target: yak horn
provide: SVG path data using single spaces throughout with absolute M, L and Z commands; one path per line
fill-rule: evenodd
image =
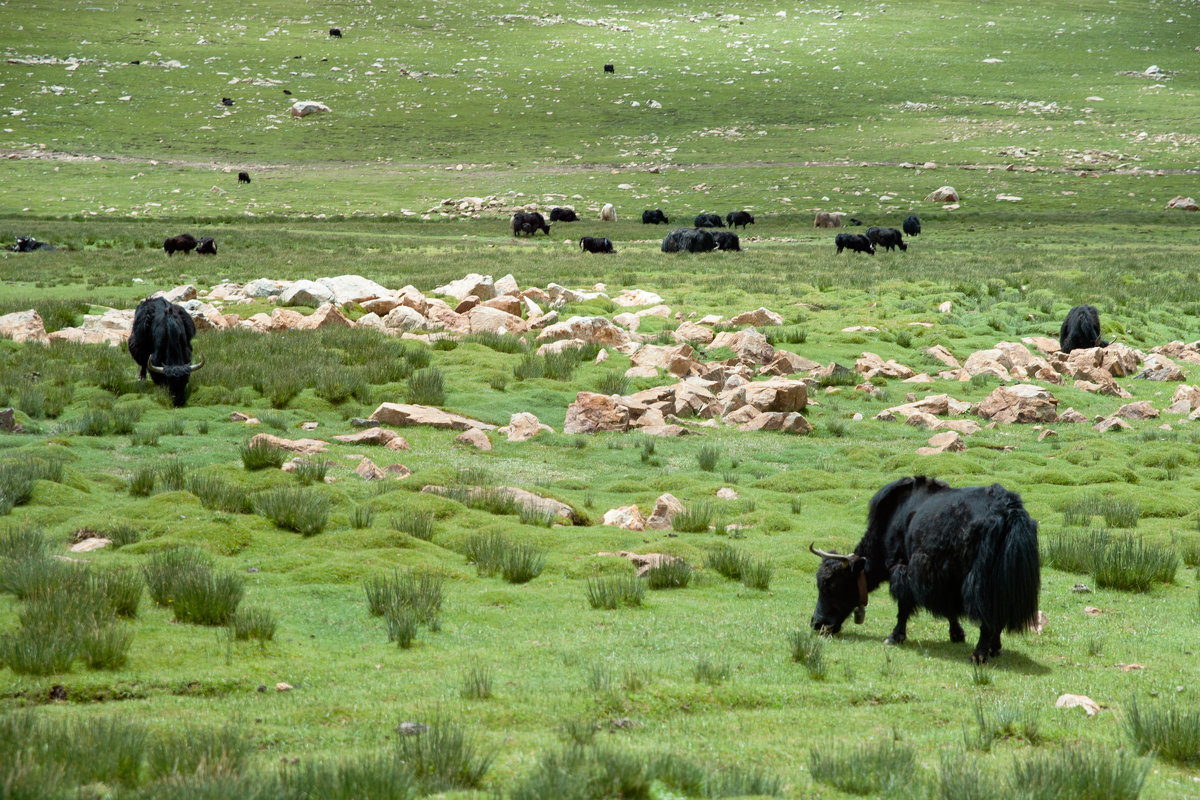
M 196 371 L 202 368 L 205 364 L 205 358 L 202 354 L 200 364 L 190 364 L 190 372 Z
M 165 372 L 164 368 L 154 365 L 152 361 L 148 359 L 147 364 L 148 369 L 153 372 L 159 373 L 161 374 Z
M 816 549 L 815 547 L 815 543 L 810 543 L 810 552 L 821 558 L 829 558 L 849 563 L 850 561 L 850 556 Z

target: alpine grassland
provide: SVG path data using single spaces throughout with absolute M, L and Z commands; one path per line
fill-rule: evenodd
M 1196 556 L 1200 545 L 1200 346 L 1200 213 L 1168 207 L 1173 198 L 1200 198 L 1198 7 L 1193 0 L 895 4 L 481 3 L 10 2 L 0 13 L 0 794 L 16 797 L 254 797 L 655 798 L 1049 797 L 1183 800 L 1200 795 L 1195 712 L 1200 705 Z M 885 646 L 897 609 L 885 585 L 872 592 L 864 621 L 829 637 L 812 632 L 818 548 L 849 554 L 863 534 L 873 493 L 898 477 L 925 474 L 957 486 L 1002 484 L 1037 521 L 1042 559 L 1038 632 L 1004 632 L 1003 650 L 983 667 L 969 663 L 978 625 L 963 619 L 968 643 L 950 643 L 945 620 L 915 615 L 903 645 Z M 198 322 L 185 407 L 139 373 L 119 335 L 141 298 L 190 285 Z M 905 420 L 890 409 L 937 394 L 970 406 L 1021 382 L 1050 392 L 1054 411 L 1036 422 L 990 422 L 974 410 Z M 381 284 L 389 304 L 356 297 L 333 309 L 240 295 L 239 285 L 352 276 Z M 770 371 L 806 384 L 803 418 L 747 431 L 726 420 Z M 739 252 L 663 253 L 662 237 L 705 213 L 751 212 Z M 1122 364 L 1052 353 L 1070 307 L 1091 303 Z M 614 320 L 631 337 L 548 350 L 542 329 L 522 330 L 539 312 Z M 599 408 L 615 394 L 662 427 L 567 434 L 568 408 L 583 391 Z M 539 291 L 474 312 L 468 299 L 434 290 L 473 272 Z M 905 250 L 836 254 L 834 235 L 900 225 L 911 214 L 922 223 Z M 735 316 L 763 308 L 775 315 L 758 346 L 792 354 L 769 367 L 730 341 Z M 369 428 L 381 404 L 430 404 L 467 422 Z M 581 220 L 514 237 L 513 212 L 571 206 Z M 165 238 L 214 237 L 217 254 L 164 253 Z M 922 450 L 951 423 L 962 430 L 962 451 Z M 693 392 L 667 409 L 652 399 L 684 377 Z M 611 238 L 616 254 L 583 253 L 580 236 Z M 504 307 L 523 319 L 453 331 L 459 320 L 494 320 Z M 1087 695 L 1100 711 L 1055 707 L 1061 695 Z M 843 228 L 814 228 L 817 211 L 843 213 Z M 433 298 L 449 304 L 439 325 L 422 316 Z M 295 101 L 322 102 L 329 111 L 293 117 Z M 27 235 L 56 249 L 10 252 Z M 640 223 L 648 209 L 663 210 L 668 226 Z M 925 199 L 948 185 L 957 201 Z

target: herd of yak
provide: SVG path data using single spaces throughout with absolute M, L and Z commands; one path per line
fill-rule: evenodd
M 694 218 L 693 227 L 674 229 L 664 238 L 661 247 L 662 252 L 678 252 L 741 251 L 740 238 L 731 230 L 719 230 L 727 227 L 733 229 L 755 223 L 754 216 L 743 210 L 728 213 L 723 220 L 718 214 L 702 213 Z M 845 249 L 874 255 L 878 246 L 890 251 L 897 247 L 904 252 L 908 247 L 902 235 L 914 236 L 922 232 L 918 216 L 910 215 L 902 222 L 903 234 L 898 228 L 870 226 L 864 234 L 839 234 L 834 238 L 838 255 Z M 510 222 L 511 234 L 534 236 L 539 230 L 549 237 L 551 230 L 546 218 L 538 211 L 521 211 L 515 213 Z M 590 253 L 616 253 L 611 240 L 605 237 L 584 236 L 579 241 L 580 249 Z M 576 222 L 581 220 L 573 209 L 556 207 L 550 210 L 549 222 Z M 643 210 L 642 224 L 669 224 L 669 220 L 661 209 Z M 851 224 L 862 225 L 860 221 L 851 219 Z

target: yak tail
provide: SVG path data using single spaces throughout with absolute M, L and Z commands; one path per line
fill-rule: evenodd
M 1037 535 L 1037 524 L 1026 512 L 1019 496 L 994 484 L 991 488 L 996 502 L 993 527 L 986 537 L 988 554 L 981 553 L 967 579 L 968 616 L 986 625 L 998 633 L 1002 629 L 1015 633 L 1024 631 L 1037 619 L 1040 584 L 1040 562 Z

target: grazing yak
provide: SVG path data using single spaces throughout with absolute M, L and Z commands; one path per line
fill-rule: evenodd
M 700 214 L 694 218 L 694 228 L 721 228 L 725 227 L 724 223 L 719 215 L 715 214 Z
M 611 240 L 604 237 L 594 237 L 584 236 L 579 241 L 581 249 L 589 253 L 615 253 Z
M 681 228 L 671 231 L 664 239 L 661 246 L 662 252 L 707 252 L 716 249 L 717 245 L 712 233 L 706 230 Z
M 726 223 L 731 229 L 740 225 L 744 229 L 746 225 L 755 223 L 754 217 L 746 211 L 737 211 L 729 213 L 726 217 Z
M 47 243 L 38 241 L 33 236 L 23 236 L 17 238 L 15 244 L 9 247 L 10 251 L 23 253 L 41 250 L 55 250 L 55 247 Z
M 330 37 L 335 38 L 342 38 L 342 33 L 340 28 L 331 28 L 328 33 Z
M 600 212 L 600 217 L 601 221 L 615 222 L 616 218 L 615 207 L 610 203 L 605 203 Z
M 663 212 L 659 209 L 653 210 L 644 210 L 642 217 L 642 224 L 669 224 L 669 220 Z
M 198 243 L 195 252 L 200 255 L 217 255 L 217 247 L 213 237 L 202 237 Z
M 605 73 L 615 73 L 615 68 L 613 64 L 605 64 L 603 68 Z
M 192 318 L 182 307 L 170 303 L 161 297 L 152 297 L 142 301 L 136 308 L 128 348 L 132 357 L 140 367 L 139 380 L 144 380 L 149 369 L 154 384 L 167 387 L 175 406 L 184 407 L 187 397 L 187 385 L 190 374 L 204 366 L 204 359 L 198 364 L 191 364 L 192 350 L 191 341 L 196 331 Z
M 548 237 L 550 229 L 543 216 L 540 212 L 516 212 L 511 221 L 511 226 L 514 236 L 520 233 L 535 234 L 537 230 L 543 230 Z
M 740 251 L 740 240 L 737 234 L 729 231 L 718 230 L 710 232 L 717 246 L 717 249 L 723 251 Z
M 550 210 L 549 218 L 550 222 L 575 222 L 581 220 L 573 209 L 567 208 L 556 207 Z
M 850 226 L 862 226 L 864 223 L 860 220 L 856 218 L 852 217 L 847 221 Z
M 949 621 L 950 642 L 965 642 L 965 633 L 958 620 L 961 615 L 981 625 L 980 636 L 970 660 L 981 664 L 1001 651 L 1001 631 L 1022 632 L 1037 618 L 1040 583 L 1037 524 L 1026 512 L 1019 496 L 1000 486 L 953 488 L 938 480 L 919 476 L 895 481 L 880 489 L 870 501 L 866 532 L 851 555 L 820 551 L 810 544 L 810 551 L 823 559 L 817 573 L 818 599 L 810 624 L 815 631 L 836 634 L 852 611 L 857 625 L 863 623 L 869 593 L 886 580 L 898 607 L 897 623 L 885 642 L 896 645 L 905 641 L 908 618 L 920 608 Z
M 910 236 L 915 236 L 921 234 L 921 224 L 919 218 L 915 215 L 911 215 L 906 217 L 902 224 L 904 234 Z
M 1106 347 L 1111 343 L 1102 339 L 1098 311 L 1094 306 L 1088 305 L 1071 307 L 1060 329 L 1060 348 L 1063 353 L 1068 353 L 1076 349 L 1085 349 L 1095 347 Z
M 238 172 L 238 183 L 240 184 L 244 183 L 247 184 L 251 183 L 251 179 L 248 172 L 244 171 Z
M 841 253 L 843 249 L 848 249 L 852 251 L 867 253 L 873 256 L 875 253 L 875 247 L 866 235 L 859 234 L 838 234 L 835 238 L 835 244 L 837 248 L 837 254 Z
M 818 211 L 815 216 L 814 221 L 814 227 L 819 228 L 835 228 L 842 227 L 842 222 L 843 214 L 840 212 L 832 212 Z
M 907 251 L 907 245 L 903 240 L 901 232 L 894 228 L 886 228 L 874 226 L 867 229 L 866 234 L 867 238 L 875 245 L 889 251 L 896 247 L 903 251 Z
M 163 249 L 170 256 L 177 252 L 189 253 L 197 247 L 197 240 L 192 235 L 184 233 L 164 240 Z
M 234 100 L 228 97 L 224 97 L 221 99 L 221 103 L 223 106 L 230 107 L 234 105 Z

